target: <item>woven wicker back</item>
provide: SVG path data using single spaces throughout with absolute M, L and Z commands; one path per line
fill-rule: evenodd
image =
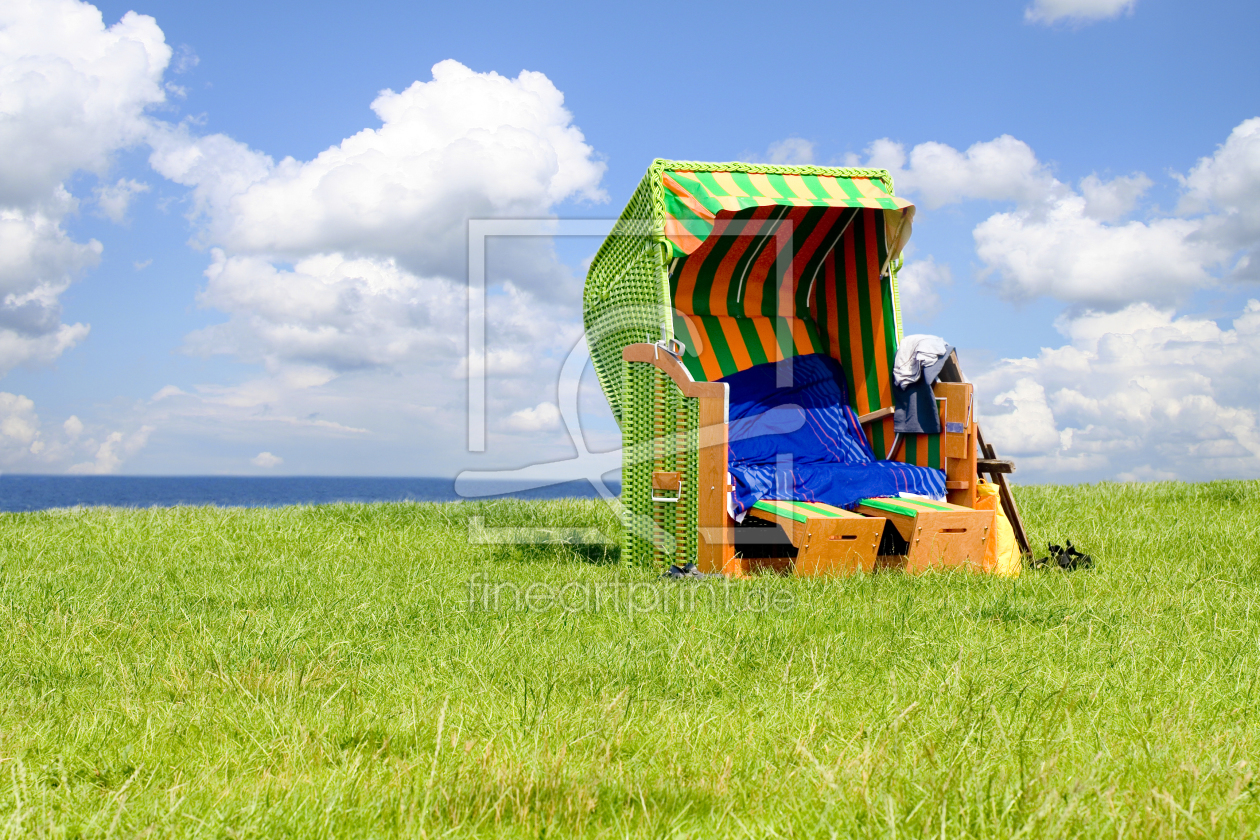
M 640 183 L 612 231 L 601 246 L 592 262 L 584 288 L 584 324 L 593 365 L 599 382 L 618 422 L 622 421 L 622 350 L 630 344 L 656 341 L 663 337 L 672 337 L 672 326 L 663 334 L 662 325 L 669 325 L 668 279 L 665 266 L 664 223 L 665 213 L 660 181 L 661 161 L 657 159 Z

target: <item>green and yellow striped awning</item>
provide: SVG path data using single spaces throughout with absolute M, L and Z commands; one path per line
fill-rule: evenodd
M 679 169 L 662 172 L 666 213 L 665 234 L 676 258 L 695 252 L 712 231 L 719 214 L 728 216 L 738 211 L 768 206 L 864 208 L 884 211 L 890 257 L 895 258 L 907 242 L 914 209 L 912 202 L 888 194 L 879 180 L 866 177 L 841 177 L 832 175 L 707 171 L 692 171 Z

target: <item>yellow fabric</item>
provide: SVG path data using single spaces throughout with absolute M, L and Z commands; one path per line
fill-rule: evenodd
M 886 231 L 887 255 L 885 262 L 881 267 L 881 275 L 886 272 L 888 263 L 900 256 L 911 235 L 913 221 L 915 214 L 915 206 L 910 206 L 900 210 L 884 210 Z
M 999 490 L 997 486 L 981 479 L 977 487 L 978 497 L 975 505 L 976 509 L 992 510 L 996 512 L 994 533 L 988 542 L 986 550 L 985 568 L 1003 577 L 1019 577 L 1022 566 L 1021 557 L 1012 527 L 1000 503 Z

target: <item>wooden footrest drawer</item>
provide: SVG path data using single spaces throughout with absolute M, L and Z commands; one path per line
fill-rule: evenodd
M 873 516 L 884 516 L 895 528 L 908 545 L 904 569 L 914 574 L 929 569 L 968 568 L 977 571 L 992 571 L 985 567 L 986 548 L 994 523 L 994 511 L 977 510 L 947 503 L 896 497 L 865 499 L 858 504 L 858 512 Z
M 748 514 L 780 525 L 798 552 L 792 570 L 795 576 L 842 575 L 873 571 L 886 520 L 882 515 L 867 516 L 822 503 L 762 500 Z

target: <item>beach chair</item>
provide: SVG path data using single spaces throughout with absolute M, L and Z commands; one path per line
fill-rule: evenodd
M 1009 463 L 978 456 L 972 390 L 952 356 L 934 389 L 942 416 L 941 434 L 894 436 L 891 370 L 901 332 L 896 272 L 915 212 L 912 203 L 895 196 L 886 170 L 655 160 L 592 262 L 584 290 L 584 320 L 595 373 L 623 433 L 623 558 L 662 565 L 695 561 L 702 571 L 742 576 L 767 568 L 799 575 L 844 574 L 890 566 L 910 571 L 962 567 L 983 571 L 984 549 L 993 526 L 993 511 L 975 509 L 978 469 L 1009 471 Z M 731 389 L 773 375 L 776 388 L 824 365 L 831 365 L 842 407 L 823 406 L 825 422 L 849 432 L 840 446 L 868 448 L 883 483 L 947 496 L 933 501 L 890 492 L 838 506 L 808 497 L 810 479 L 828 466 L 787 461 L 755 499 L 747 470 L 732 478 L 732 453 L 749 445 L 744 418 L 731 423 Z M 777 541 L 791 546 L 784 557 L 757 557 L 756 544 Z M 761 430 L 755 448 L 787 439 Z

